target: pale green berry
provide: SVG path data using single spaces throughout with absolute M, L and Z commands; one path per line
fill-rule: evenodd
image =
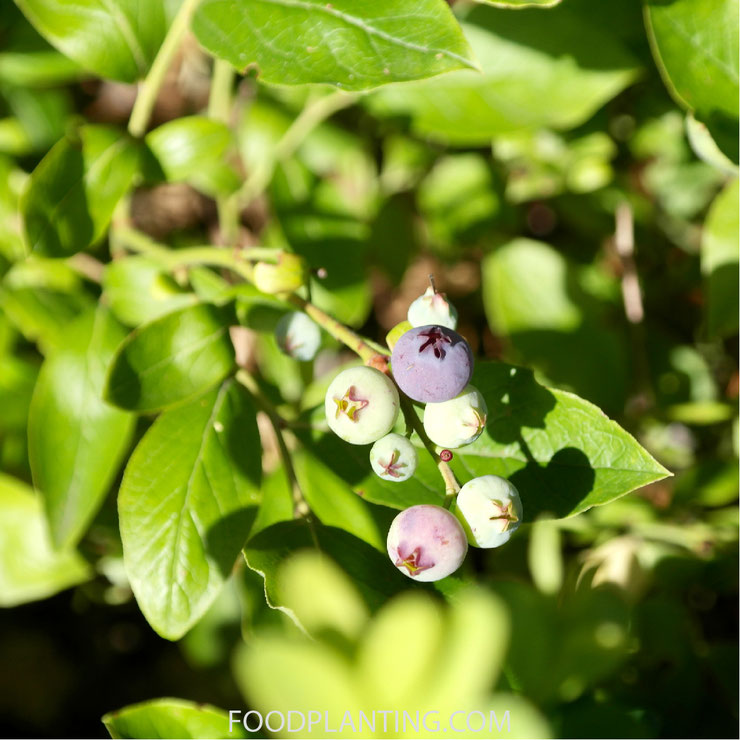
M 518 490 L 506 479 L 493 475 L 487 475 L 473 479 L 462 486 L 456 501 L 456 513 L 464 528 L 471 544 L 481 548 L 494 548 L 506 543 L 522 522 L 523 510 Z
M 434 288 L 430 286 L 423 295 L 413 301 L 409 308 L 407 317 L 412 327 L 417 327 L 429 325 L 439 325 L 454 330 L 457 326 L 457 312 L 453 305 L 447 301 L 445 294 L 435 292 Z
M 388 434 L 395 423 L 399 412 L 399 396 L 395 386 L 388 376 L 374 368 L 364 366 L 350 368 L 343 371 L 331 382 L 325 396 L 325 415 L 330 428 L 342 439 L 352 444 L 369 444 Z
M 487 405 L 481 393 L 473 385 L 467 385 L 461 393 L 450 400 L 438 403 L 429 403 L 425 406 L 423 421 L 425 431 L 428 437 L 437 445 L 447 448 L 457 448 L 470 444 L 478 438 L 485 427 L 487 416 Z
M 303 312 L 295 311 L 283 315 L 276 325 L 275 334 L 277 344 L 283 353 L 299 361 L 310 361 L 315 357 L 321 342 L 321 334 L 318 325 L 314 322 Z
M 373 471 L 382 479 L 393 482 L 403 482 L 412 477 L 417 467 L 418 461 L 418 453 L 413 444 L 405 437 L 396 433 L 390 433 L 375 442 L 370 452 L 370 460 Z

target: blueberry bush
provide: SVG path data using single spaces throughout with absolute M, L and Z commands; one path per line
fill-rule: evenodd
M 3 0 L 0 26 L 0 727 L 9 736 L 111 737 L 430 737 L 735 737 L 737 732 L 738 376 L 738 0 Z M 293 713 L 309 724 L 280 724 Z

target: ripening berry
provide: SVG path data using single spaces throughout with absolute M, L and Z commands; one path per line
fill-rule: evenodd
M 392 352 L 391 361 L 394 378 L 403 392 L 412 399 L 426 403 L 439 403 L 450 400 L 462 392 L 469 382 L 473 372 L 473 359 L 471 350 L 466 341 L 453 330 L 437 325 L 412 328 L 397 340 Z
M 362 366 L 343 370 L 330 384 L 325 397 L 325 415 L 330 428 L 342 439 L 352 444 L 368 444 L 376 441 L 390 432 L 399 413 L 399 399 L 397 390 L 390 378 L 378 370 L 370 367 Z
M 321 342 L 321 334 L 318 325 L 314 322 L 303 312 L 296 311 L 284 314 L 276 325 L 275 336 L 277 343 L 283 353 L 299 361 L 310 361 L 315 357 Z
M 370 460 L 373 471 L 382 479 L 393 482 L 403 482 L 412 477 L 417 467 L 418 461 L 418 453 L 413 444 L 405 437 L 396 433 L 390 433 L 375 442 L 370 452 Z
M 463 524 L 470 543 L 482 548 L 494 548 L 506 543 L 514 532 L 521 524 L 523 512 L 521 500 L 517 489 L 506 479 L 493 475 L 486 475 L 471 480 L 463 485 L 457 497 L 456 506 L 458 517 Z
M 439 580 L 456 571 L 464 560 L 468 546 L 464 530 L 455 516 L 442 507 L 433 505 L 417 505 L 404 510 L 395 517 L 388 532 L 387 549 L 390 559 L 401 572 L 414 580 L 427 582 Z
M 306 262 L 301 256 L 291 253 L 281 252 L 277 258 L 277 263 L 258 262 L 254 267 L 253 276 L 254 285 L 263 293 L 270 294 L 290 293 L 299 289 L 306 283 L 308 274 Z
M 481 393 L 473 385 L 468 385 L 460 394 L 451 400 L 440 403 L 430 403 L 425 406 L 423 421 L 424 428 L 428 437 L 437 445 L 447 448 L 457 448 L 471 443 L 479 437 L 485 427 L 487 415 L 487 405 Z
M 407 316 L 408 320 L 413 327 L 417 327 L 429 325 L 439 325 L 454 330 L 457 326 L 457 312 L 453 305 L 447 301 L 445 294 L 436 292 L 433 287 L 429 286 L 424 294 L 412 302 L 409 308 Z

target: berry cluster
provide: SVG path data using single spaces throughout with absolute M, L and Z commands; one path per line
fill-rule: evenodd
M 426 436 L 438 449 L 440 460 L 447 463 L 452 457 L 450 450 L 474 443 L 486 427 L 487 405 L 480 391 L 470 384 L 474 361 L 469 345 L 457 331 L 457 311 L 433 285 L 409 306 L 408 320 L 389 332 L 392 377 L 378 369 L 367 366 L 349 368 L 339 373 L 330 384 L 325 395 L 325 414 L 330 429 L 347 443 L 358 445 L 372 444 L 369 461 L 376 476 L 393 484 L 412 479 L 418 466 L 417 448 L 410 442 L 411 429 L 406 436 L 393 432 L 400 410 L 399 390 L 411 400 L 424 403 L 423 426 Z M 462 486 L 450 510 L 436 505 L 414 505 L 395 516 L 388 533 L 387 548 L 391 561 L 404 574 L 418 581 L 436 581 L 456 571 L 465 558 L 469 544 L 481 548 L 494 548 L 506 543 L 522 521 L 522 505 L 518 492 L 510 482 L 493 474 L 474 478 Z M 320 345 L 320 330 L 304 313 L 296 312 L 283 316 L 276 330 L 276 339 L 283 352 L 301 361 L 312 360 Z
M 411 400 L 424 403 L 423 428 L 430 441 L 442 448 L 439 458 L 445 461 L 452 457 L 448 448 L 458 448 L 472 443 L 480 436 L 486 424 L 487 406 L 482 394 L 470 384 L 474 361 L 469 345 L 456 331 L 457 312 L 433 285 L 409 307 L 408 320 L 389 333 L 388 340 L 392 350 L 391 369 L 395 383 L 384 373 L 372 367 L 356 367 L 341 372 L 329 386 L 325 399 L 326 418 L 330 428 L 345 441 L 354 444 L 374 443 L 370 451 L 370 463 L 375 474 L 389 482 L 400 483 L 413 477 L 418 463 L 418 452 L 407 436 L 392 432 L 400 410 L 398 389 Z M 388 532 L 387 547 L 389 558 L 402 573 L 418 581 L 436 581 L 456 571 L 464 560 L 469 544 L 483 548 L 493 548 L 505 543 L 522 521 L 522 504 L 513 484 L 497 476 L 485 475 L 469 481 L 459 491 L 453 513 L 439 505 L 414 505 L 396 516 Z

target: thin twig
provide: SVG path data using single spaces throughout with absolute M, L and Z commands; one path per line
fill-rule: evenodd
M 146 132 L 157 97 L 165 76 L 175 56 L 181 42 L 189 26 L 191 18 L 200 0 L 184 0 L 170 27 L 145 79 L 141 82 L 135 102 L 129 119 L 128 130 L 132 136 L 139 138 Z
M 243 368 L 236 372 L 236 380 L 247 389 L 267 416 L 272 426 L 276 436 L 280 456 L 286 469 L 286 473 L 290 482 L 293 495 L 294 513 L 294 518 L 306 518 L 310 513 L 310 509 L 304 497 L 295 473 L 291 455 L 286 443 L 282 430 L 282 420 L 274 406 L 261 391 L 254 377 Z

